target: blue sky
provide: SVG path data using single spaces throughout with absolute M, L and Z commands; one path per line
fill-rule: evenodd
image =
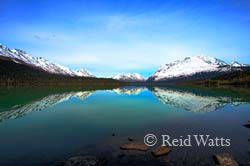
M 160 65 L 189 56 L 203 54 L 219 58 L 227 62 L 236 60 L 242 63 L 250 63 L 250 0 L 190 0 L 186 1 L 180 0 L 86 0 L 79 1 L 73 0 L 68 1 L 50 0 L 0 0 L 1 4 L 0 17 L 0 42 L 11 48 L 19 48 L 24 50 L 33 56 L 41 56 L 53 61 L 67 66 L 73 69 L 77 69 L 83 67 L 89 70 L 98 76 L 109 76 L 119 73 L 138 72 L 146 76 L 150 76 Z

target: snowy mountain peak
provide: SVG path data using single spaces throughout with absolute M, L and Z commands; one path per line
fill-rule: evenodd
M 207 63 L 212 64 L 222 65 L 226 65 L 227 64 L 223 61 L 216 58 L 204 55 L 199 55 L 197 56 L 192 56 L 192 58 L 196 58 L 202 60 Z
M 197 56 L 195 56 L 187 57 L 182 60 L 178 60 L 168 64 L 166 64 L 161 67 L 153 74 L 151 78 L 156 81 L 162 80 L 179 77 L 188 76 L 198 73 L 203 72 L 217 71 L 221 67 L 227 65 L 224 61 L 212 57 L 201 55 Z
M 235 61 L 233 61 L 230 65 L 234 67 L 240 67 L 241 65 L 239 62 Z
M 122 81 L 145 81 L 145 78 L 141 75 L 137 73 L 129 73 L 125 74 L 118 74 L 115 76 L 111 78 Z
M 244 67 L 249 65 L 242 64 L 236 61 L 233 61 L 230 65 L 233 67 Z
M 24 51 L 19 49 L 10 49 L 4 45 L 0 44 L 0 56 L 3 56 L 9 58 L 13 61 L 17 63 L 20 63 L 36 67 L 41 69 L 47 72 L 55 74 L 59 74 L 63 75 L 74 76 L 93 77 L 93 75 L 83 69 L 78 71 L 79 72 L 75 72 L 68 68 L 62 65 L 54 63 L 48 60 L 41 57 L 33 57 Z
M 77 76 L 84 77 L 95 77 L 92 73 L 82 68 L 79 70 L 75 71 L 75 73 Z
M 206 64 L 217 65 L 222 66 L 220 65 L 225 65 L 227 64 L 223 61 L 216 58 L 204 55 L 200 55 L 196 56 L 193 56 L 184 58 L 182 61 L 179 61 L 183 63 L 188 62 L 195 63 L 193 62 L 197 63 L 199 62 L 201 64 Z

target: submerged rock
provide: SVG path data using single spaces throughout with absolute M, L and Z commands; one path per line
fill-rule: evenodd
M 141 143 L 131 142 L 132 143 L 128 143 L 121 146 L 120 149 L 125 150 L 134 150 L 143 151 L 147 151 L 149 149 L 145 144 Z
M 160 146 L 158 147 L 151 152 L 154 157 L 158 157 L 169 154 L 171 151 L 169 147 L 167 146 Z
M 245 127 L 250 129 L 250 124 L 244 124 L 246 125 L 242 125 Z
M 227 153 L 222 153 L 224 154 L 218 154 L 214 155 L 215 161 L 221 166 L 239 166 L 239 164 L 235 161 L 231 155 Z
M 133 140 L 134 142 L 134 138 L 130 137 L 128 137 L 128 141 L 132 142 Z
M 104 158 L 103 160 L 99 159 L 98 158 L 94 156 L 89 156 L 90 155 L 86 156 L 76 156 L 68 158 L 66 161 L 64 161 L 62 165 L 65 166 L 102 166 L 106 165 L 106 161 Z

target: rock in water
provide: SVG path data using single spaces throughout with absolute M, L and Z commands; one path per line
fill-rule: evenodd
M 158 157 L 169 154 L 171 151 L 169 147 L 167 146 L 160 146 L 158 147 L 151 152 L 154 157 Z
M 245 127 L 250 129 L 250 124 L 244 124 L 246 125 L 242 125 Z
M 121 146 L 120 149 L 125 150 L 134 150 L 143 151 L 147 151 L 148 149 L 148 148 L 145 144 L 141 143 L 130 142 L 132 143 L 128 143 Z
M 128 137 L 128 141 L 130 142 L 134 141 L 134 138 L 130 137 Z
M 75 157 L 71 157 L 64 162 L 63 163 L 62 165 L 65 166 L 99 166 L 103 165 L 99 159 L 97 157 L 93 156 L 73 156 Z
M 219 165 L 224 166 L 239 166 L 239 164 L 235 161 L 231 155 L 227 153 L 222 153 L 224 154 L 218 154 L 214 155 L 214 157 L 216 161 L 216 163 L 217 161 Z

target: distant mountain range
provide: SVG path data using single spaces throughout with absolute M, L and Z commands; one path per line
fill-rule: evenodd
M 149 81 L 155 82 L 170 81 L 174 81 L 174 82 L 178 81 L 193 80 L 203 78 L 210 78 L 232 72 L 236 71 L 240 71 L 245 68 L 250 66 L 249 65 L 238 63 L 240 62 L 235 61 L 230 64 L 228 64 L 225 62 L 216 58 L 200 55 L 201 56 L 197 56 L 187 57 L 182 60 L 178 60 L 171 63 L 166 64 L 162 66 L 151 76 L 147 79 L 144 78 L 144 77 L 137 73 L 119 74 L 111 78 L 116 79 L 121 81 L 134 82 L 144 82 Z
M 112 78 L 117 80 L 131 82 L 135 81 L 138 82 L 146 81 L 146 79 L 141 75 L 137 73 L 129 73 L 125 74 L 118 74 L 113 77 Z
M 70 69 L 66 67 L 55 63 L 45 59 L 41 57 L 33 57 L 29 55 L 29 54 L 22 50 L 16 49 L 10 49 L 4 45 L 0 44 L 0 57 L 3 59 L 12 61 L 16 63 L 21 64 L 27 65 L 33 67 L 38 68 L 45 71 L 49 73 L 56 74 L 71 76 L 86 77 L 96 77 L 88 71 L 84 69 L 83 68 L 77 71 L 73 71 Z
M 178 60 L 164 65 L 162 66 L 154 73 L 147 79 L 141 75 L 137 73 L 118 74 L 110 78 L 124 82 L 136 82 L 140 83 L 145 82 L 165 82 L 172 81 L 174 82 L 179 81 L 183 81 L 201 79 L 206 79 L 236 71 L 241 71 L 245 68 L 250 67 L 249 65 L 238 63 L 240 62 L 235 61 L 230 64 L 216 58 L 202 55 L 198 56 L 187 57 L 182 60 Z M 0 44 L 0 60 L 3 60 L 17 64 L 25 65 L 25 69 L 29 74 L 30 70 L 26 69 L 28 67 L 34 68 L 31 70 L 34 74 L 38 71 L 44 71 L 48 73 L 66 76 L 79 77 L 96 77 L 85 69 L 81 69 L 77 71 L 74 71 L 66 67 L 50 61 L 45 59 L 41 57 L 33 57 L 24 51 L 17 49 L 10 49 L 4 45 Z M 22 65 L 22 67 L 15 70 L 24 70 Z M 18 65 L 12 65 L 14 68 Z M 5 66 L 9 66 L 6 63 Z

